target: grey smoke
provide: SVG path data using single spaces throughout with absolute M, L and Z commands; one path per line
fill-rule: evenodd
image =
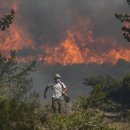
M 79 0 L 54 0 L 56 1 L 50 0 L 21 0 L 23 1 L 19 1 L 19 12 L 17 13 L 20 13 L 21 17 L 18 22 L 22 22 L 21 23 L 26 25 L 28 29 L 28 31 L 30 31 L 34 37 L 36 41 L 36 44 L 40 44 L 42 42 L 50 44 L 56 44 L 60 42 L 65 36 L 68 29 L 74 25 L 75 21 L 80 17 L 85 17 L 91 19 L 94 27 L 94 34 L 97 36 L 103 35 L 110 36 L 123 41 L 123 38 L 121 38 L 120 22 L 113 16 L 117 12 L 121 13 L 125 13 L 125 9 L 127 11 L 129 10 L 129 6 L 127 4 L 125 0 Z
M 55 73 L 59 73 L 62 75 L 62 79 L 61 80 L 65 83 L 68 88 L 68 93 L 72 99 L 74 99 L 78 96 L 88 96 L 91 91 L 91 87 L 86 86 L 83 84 L 84 78 L 96 75 L 110 75 L 115 78 L 117 79 L 121 79 L 122 77 L 128 73 L 130 73 L 130 63 L 120 59 L 116 65 L 106 64 L 101 65 L 97 65 L 96 63 L 87 64 L 73 65 L 66 66 L 58 65 L 50 66 L 40 63 L 37 66 L 37 72 L 33 73 L 34 84 L 34 88 L 40 93 L 41 97 L 43 97 L 43 93 L 46 86 L 49 83 L 53 81 L 53 77 Z M 49 99 L 50 99 L 49 95 L 48 98 Z

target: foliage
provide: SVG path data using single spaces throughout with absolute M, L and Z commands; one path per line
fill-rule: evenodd
M 100 107 L 102 103 L 103 104 L 104 104 L 110 100 L 113 99 L 114 103 L 116 100 L 116 95 L 117 95 L 116 93 L 118 89 L 119 87 L 120 89 L 120 81 L 118 81 L 112 77 L 107 75 L 105 76 L 94 76 L 86 78 L 85 77 L 84 84 L 87 86 L 91 86 L 93 89 L 91 93 L 90 92 L 90 97 L 88 98 L 89 102 L 89 105 L 97 107 Z
M 15 13 L 13 9 L 11 10 L 11 14 L 5 15 L 0 19 L 0 30 L 3 31 L 8 28 L 9 28 L 10 24 L 12 24 L 12 23 L 14 20 Z
M 35 69 L 36 61 L 34 61 L 28 65 L 26 64 L 21 66 L 23 66 L 24 67 L 20 67 L 20 64 L 17 63 L 15 56 L 15 51 L 11 51 L 9 57 L 4 56 L 1 52 L 0 55 L 0 91 L 0 97 L 9 98 L 14 98 L 18 100 L 23 99 L 31 89 L 32 87 L 32 80 L 30 76 L 30 72 L 35 71 Z
M 73 114 L 69 115 L 65 115 L 53 114 L 49 117 L 48 121 L 49 127 L 51 130 L 100 130 L 102 127 L 102 130 L 112 130 L 107 127 L 106 122 L 102 114 L 94 110 L 90 109 L 89 110 L 85 111 L 87 110 L 79 110 L 77 111 Z
M 31 72 L 35 71 L 35 69 L 36 61 L 32 61 L 31 63 L 27 64 L 20 64 L 16 61 L 15 52 L 16 51 L 11 51 L 9 56 L 4 56 L 1 51 L 0 54 L 0 130 L 38 130 L 40 120 L 39 103 L 39 94 L 31 91 L 33 83 L 32 79 L 30 76 Z M 11 14 L 5 15 L 0 19 L 0 30 L 3 31 L 7 29 L 14 20 L 15 14 L 14 10 L 11 10 Z
M 39 95 L 35 92 L 32 93 L 31 91 L 32 85 L 32 80 L 30 77 L 30 72 L 34 71 L 36 62 L 34 60 L 31 64 L 27 65 L 24 65 L 24 67 L 20 67 L 20 65 L 16 62 L 15 57 L 15 52 L 11 52 L 10 55 L 10 57 L 8 58 L 2 55 L 2 53 L 0 53 L 0 82 L 0 87 L 1 91 L 0 96 L 0 129 L 3 130 L 31 130 L 35 129 L 36 130 L 39 120 L 39 113 L 35 111 L 38 109 L 39 105 Z M 3 92 L 4 90 L 4 94 Z
M 129 27 L 130 23 L 130 15 L 129 15 L 126 13 L 125 15 L 119 14 L 115 14 L 115 17 L 121 21 L 121 23 L 122 21 L 124 25 L 125 26 L 121 27 L 123 34 L 124 38 L 129 42 L 130 42 L 130 25 Z M 127 1 L 130 6 L 130 0 L 127 0 Z
M 127 1 L 130 6 L 130 0 L 127 0 Z
M 87 109 L 89 106 L 89 98 L 84 96 L 79 96 L 77 99 L 77 108 L 82 109 Z
M 105 98 L 106 98 L 106 94 L 102 91 L 102 89 L 100 85 L 95 86 L 95 89 L 92 90 L 91 95 L 90 102 L 93 104 L 99 105 L 100 103 L 104 102 Z
M 15 58 L 15 51 L 11 52 L 9 57 L 3 56 L 1 52 L 0 55 L 0 129 L 3 130 L 37 130 L 38 128 L 38 124 L 40 120 L 38 109 L 39 107 L 39 94 L 36 93 L 31 91 L 33 83 L 31 78 L 30 76 L 30 72 L 35 71 L 36 60 L 31 63 L 27 65 L 27 64 L 24 65 L 18 64 Z
M 129 108 L 130 108 L 130 78 L 130 74 L 126 74 L 122 80 L 117 80 L 112 77 L 108 76 L 95 76 L 87 78 L 84 80 L 84 84 L 88 86 L 92 86 L 93 89 L 90 95 L 89 99 L 89 104 L 91 104 L 93 106 L 99 107 L 103 106 L 107 108 L 106 105 L 108 105 L 108 109 L 109 109 L 111 105 L 111 109 L 114 110 L 119 110 L 126 107 Z M 87 105 L 88 103 L 88 102 L 86 103 Z
M 127 107 L 130 107 L 130 74 L 128 74 L 125 76 L 124 77 L 121 84 L 122 84 L 118 92 L 119 94 L 118 101 L 119 101 L 124 105 Z
M 63 117 L 59 117 L 59 116 L 55 119 L 52 118 L 54 122 L 51 122 L 60 126 L 56 128 L 55 125 L 52 127 L 58 129 L 56 130 L 63 129 L 65 125 L 66 126 L 66 130 L 73 129 L 75 130 L 75 125 L 77 128 L 81 125 L 80 124 L 81 123 L 83 127 L 81 129 L 79 128 L 79 130 L 88 130 L 92 129 L 93 130 L 98 129 L 97 127 L 92 127 L 88 125 L 91 121 L 88 119 L 90 118 L 96 119 L 96 121 L 100 121 L 98 123 L 105 121 L 105 120 L 104 116 L 109 118 L 112 120 L 119 120 L 122 118 L 126 118 L 130 119 L 130 112 L 127 113 L 127 111 L 130 107 L 130 94 L 129 96 L 130 90 L 130 74 L 126 74 L 121 80 L 118 80 L 112 77 L 107 75 L 103 76 L 94 76 L 86 78 L 85 77 L 84 84 L 87 86 L 91 86 L 93 89 L 88 97 L 84 97 L 82 96 L 78 97 L 77 103 L 77 107 L 76 112 L 71 115 L 67 115 Z M 95 115 L 91 115 L 92 110 L 95 114 Z M 103 127 L 107 127 L 107 123 L 103 125 L 105 126 Z M 101 115 L 97 118 L 94 117 L 96 117 L 96 115 Z M 110 128 L 103 128 L 102 129 L 106 130 Z M 62 121 L 62 125 L 60 124 L 60 120 Z M 78 122 L 73 122 L 73 120 L 76 120 Z M 97 122 L 94 122 L 95 125 L 97 125 Z M 78 118 L 75 119 L 75 116 L 79 118 L 77 119 Z M 101 118 L 99 117 L 102 117 L 102 121 L 100 120 Z M 88 115 L 90 114 L 91 116 L 89 117 Z M 88 124 L 86 125 L 88 126 L 84 125 L 82 124 Z M 100 126 L 99 128 L 100 130 L 101 128 Z M 85 117 L 83 116 L 84 114 L 85 116 Z M 115 127 L 113 126 L 112 126 L 113 128 Z M 115 113 L 112 112 L 117 112 Z
M 29 103 L 19 102 L 15 100 L 2 100 L 0 103 L 0 129 L 3 130 L 34 130 L 38 129 L 39 121 L 40 114 L 39 116 L 39 114 L 34 107 L 32 107 Z

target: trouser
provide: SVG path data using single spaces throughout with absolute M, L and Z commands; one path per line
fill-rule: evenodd
M 61 113 L 62 105 L 62 100 L 54 98 L 52 98 L 52 104 L 53 112 L 56 113 Z

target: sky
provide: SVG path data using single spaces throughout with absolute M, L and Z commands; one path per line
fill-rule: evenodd
M 34 83 L 34 87 L 42 94 L 43 91 L 46 85 L 53 80 L 53 76 L 55 73 L 59 73 L 62 75 L 62 79 L 67 85 L 69 89 L 69 94 L 73 97 L 80 95 L 88 95 L 91 89 L 83 85 L 82 83 L 85 77 L 96 75 L 109 74 L 116 77 L 121 77 L 126 73 L 130 72 L 129 66 L 130 58 L 130 44 L 124 39 L 122 35 L 121 28 L 122 24 L 114 17 L 115 13 L 125 14 L 126 12 L 130 12 L 130 7 L 125 0 L 58 0 L 5 0 L 0 0 L 0 15 L 7 14 L 11 8 L 14 8 L 16 13 L 15 20 L 9 29 L 3 32 L 0 32 L 0 48 L 7 56 L 10 50 L 17 50 L 17 58 L 18 62 L 23 63 L 30 62 L 34 59 L 38 59 L 37 70 L 33 75 Z

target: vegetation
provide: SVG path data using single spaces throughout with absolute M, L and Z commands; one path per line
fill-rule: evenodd
M 0 129 L 3 130 L 34 130 L 38 129 L 40 120 L 39 105 L 39 95 L 35 92 L 31 91 L 33 83 L 29 73 L 35 70 L 36 61 L 33 61 L 31 64 L 27 65 L 22 65 L 22 67 L 20 67 L 20 66 L 15 59 L 15 52 L 11 52 L 9 57 L 8 58 L 2 55 L 2 53 L 0 53 L 0 118 Z
M 70 115 L 57 115 L 53 114 L 49 117 L 48 122 L 49 126 L 51 130 L 102 130 L 100 129 L 105 130 L 112 130 L 107 127 L 106 120 L 105 120 L 103 115 L 101 115 L 103 114 L 92 109 L 86 110 L 88 111 L 84 110 L 81 109 L 77 111 Z
M 9 56 L 8 57 L 3 55 L 1 51 L 0 54 L 0 129 L 3 130 L 38 130 L 40 118 L 39 109 L 39 95 L 35 92 L 31 91 L 33 82 L 32 83 L 32 78 L 30 77 L 30 73 L 34 71 L 35 71 L 35 69 L 36 61 L 31 62 L 33 63 L 23 65 L 20 67 L 21 65 L 17 63 L 15 55 L 15 51 L 11 51 Z M 0 20 L 0 30 L 3 31 L 9 27 L 12 23 L 14 19 L 14 10 L 11 10 L 11 14 L 7 15 L 4 15 Z
M 102 108 L 104 104 L 104 110 L 105 108 L 105 104 L 108 109 L 110 105 L 113 112 L 113 110 L 118 111 L 124 110 L 130 108 L 130 94 L 129 96 L 130 90 L 130 74 L 128 74 L 121 80 L 117 80 L 112 77 L 108 76 L 95 76 L 88 78 L 85 79 L 84 84 L 88 86 L 92 86 L 93 87 L 93 91 L 91 93 L 90 97 L 88 99 L 89 104 L 91 104 L 91 106 Z
M 119 80 L 107 75 L 103 76 L 95 76 L 89 77 L 84 79 L 84 83 L 87 87 L 91 86 L 93 88 L 90 94 L 90 96 L 86 97 L 78 97 L 75 104 L 72 104 L 74 108 L 71 113 L 54 114 L 50 111 L 44 110 L 44 113 L 41 113 L 41 110 L 39 102 L 39 94 L 32 91 L 33 82 L 30 74 L 35 70 L 36 60 L 29 64 L 23 64 L 21 65 L 17 63 L 15 56 L 15 51 L 11 51 L 9 57 L 4 56 L 0 51 L 0 130 L 41 130 L 40 126 L 46 130 L 117 130 L 113 127 L 110 127 L 110 124 L 115 120 L 108 118 L 112 115 L 106 116 L 106 112 L 117 113 L 122 112 L 123 114 L 117 119 L 121 120 L 122 116 L 126 121 L 130 121 L 130 110 L 129 112 L 130 106 L 130 74 L 125 75 L 123 79 Z M 122 22 L 124 22 L 124 27 L 122 27 L 123 34 L 126 40 L 130 41 L 130 28 L 126 24 L 130 22 L 130 16 L 126 14 L 127 15 L 123 15 L 118 14 L 114 15 Z M 1 18 L 0 23 L 0 30 L 3 31 L 9 27 L 12 23 L 14 19 L 15 12 L 11 9 L 11 14 L 5 16 Z M 130 4 L 130 0 L 126 1 Z M 124 116 L 126 112 L 126 116 Z
M 2 100 L 0 103 L 0 129 L 3 130 L 34 130 L 38 129 L 39 120 L 39 116 L 40 116 L 37 112 L 34 107 L 31 106 L 31 104 L 23 102 L 21 102 L 14 100 Z
M 20 67 L 20 66 L 17 62 L 15 58 L 15 51 L 11 52 L 9 57 L 8 58 L 2 55 L 2 53 L 0 53 L 0 91 L 1 89 L 0 97 L 7 98 L 14 98 L 18 100 L 23 99 L 27 92 L 29 92 L 32 86 L 32 80 L 29 76 L 31 71 L 34 71 L 35 69 L 36 61 L 33 61 L 31 64 L 27 65 L 23 65 L 23 67 Z
M 0 30 L 3 31 L 8 28 L 9 28 L 10 24 L 12 24 L 12 23 L 14 19 L 15 14 L 14 16 L 15 13 L 13 9 L 11 11 L 11 14 L 5 15 L 0 19 Z
M 62 114 L 60 115 L 51 113 L 50 111 L 48 115 L 47 116 L 44 112 L 43 116 L 40 111 L 39 97 L 37 93 L 35 92 L 31 92 L 32 84 L 32 80 L 30 77 L 30 72 L 35 71 L 35 67 L 36 61 L 33 61 L 31 64 L 27 65 L 22 65 L 22 69 L 15 59 L 15 52 L 11 52 L 9 57 L 8 58 L 4 56 L 0 52 L 0 83 L 1 83 L 0 87 L 1 91 L 0 96 L 0 129 L 3 130 L 38 130 L 43 120 L 41 120 L 44 116 L 44 120 L 43 124 L 47 126 L 46 129 L 51 130 L 65 130 L 63 129 L 70 130 L 101 130 L 99 129 L 106 130 L 113 130 L 109 128 L 108 127 L 108 123 L 103 113 L 95 109 L 91 109 L 91 107 L 85 109 L 83 104 L 85 104 L 86 106 L 87 100 L 81 100 L 80 96 L 77 103 L 77 104 L 74 111 L 70 114 Z M 96 86 L 93 90 L 91 94 L 90 100 L 94 105 L 96 99 L 96 103 L 100 106 L 100 102 L 104 102 L 105 97 L 106 99 L 106 93 L 105 95 L 102 91 L 102 87 L 105 83 L 103 80 L 107 78 L 101 78 L 101 77 L 97 80 L 95 80 L 94 86 Z M 129 87 L 128 79 L 124 77 L 124 83 L 128 85 Z M 86 81 L 85 83 L 90 80 L 85 80 Z M 111 82 L 110 86 L 113 85 Z M 88 83 L 91 84 L 91 82 Z M 109 86 L 106 87 L 109 88 Z M 108 81 L 107 84 L 108 86 Z
M 129 42 L 130 42 L 130 25 L 129 27 L 130 23 L 130 15 L 129 15 L 126 13 L 125 15 L 119 14 L 115 14 L 116 18 L 120 20 L 122 23 L 123 21 L 123 25 L 125 26 L 121 27 L 123 34 L 124 38 Z M 127 2 L 130 6 L 130 0 L 127 0 Z

